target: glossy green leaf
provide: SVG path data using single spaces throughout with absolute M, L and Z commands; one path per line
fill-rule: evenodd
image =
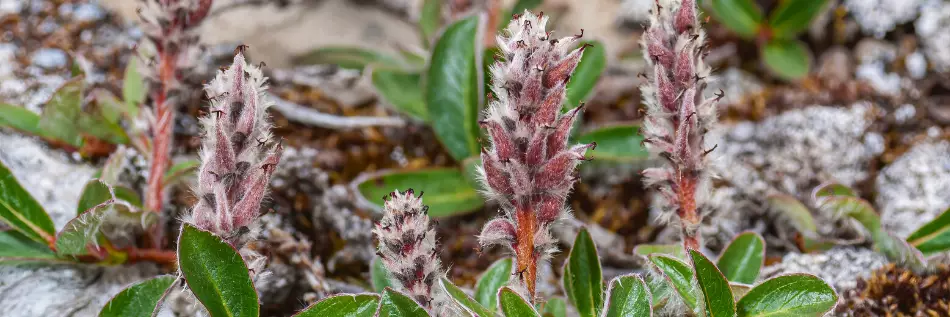
M 73 256 L 85 254 L 87 245 L 96 245 L 99 231 L 103 224 L 123 217 L 132 218 L 137 222 L 141 222 L 143 227 L 155 219 L 153 215 L 139 211 L 126 202 L 116 200 L 111 197 L 103 202 L 88 209 L 68 222 L 56 237 L 56 253 L 63 256 Z
M 177 277 L 168 275 L 164 275 L 146 280 L 135 284 L 123 290 L 114 296 L 104 307 L 99 313 L 99 317 L 151 317 L 162 299 L 168 290 L 176 281 Z
M 385 288 L 393 286 L 391 280 L 390 280 L 388 271 L 385 267 L 381 259 L 377 256 L 373 258 L 373 260 L 370 269 L 371 280 L 374 291 L 381 293 Z
M 701 253 L 694 250 L 688 250 L 689 254 L 694 265 L 697 281 L 702 292 L 705 305 L 704 306 L 707 317 L 714 317 L 735 316 L 736 312 L 736 303 L 728 282 L 725 277 L 710 260 Z
M 314 304 L 300 312 L 294 315 L 294 317 L 374 317 L 380 301 L 379 295 L 375 294 L 341 294 L 328 297 Z
M 838 183 L 827 183 L 829 184 L 824 184 L 816 188 L 813 194 L 816 199 L 834 196 L 850 196 L 855 197 L 859 196 L 849 187 Z
M 39 243 L 30 239 L 19 232 L 11 230 L 9 231 L 0 231 L 0 264 L 14 264 L 34 262 L 58 262 L 59 260 L 53 251 L 51 251 L 47 245 Z
M 669 255 L 677 259 L 682 260 L 686 260 L 686 254 L 681 244 L 639 244 L 634 248 L 633 253 L 644 257 L 648 257 L 653 254 L 660 254 Z
M 477 280 L 475 288 L 475 299 L 484 306 L 492 308 L 497 307 L 497 296 L 499 289 L 508 283 L 513 271 L 513 258 L 506 257 L 498 260 L 488 267 Z
M 423 40 L 427 47 L 429 42 L 436 34 L 441 24 L 442 10 L 442 4 L 443 0 L 423 0 L 423 3 L 421 7 L 418 24 Z
M 770 279 L 756 286 L 740 299 L 737 305 L 739 317 L 753 316 L 788 317 L 822 316 L 836 305 L 838 297 L 832 288 L 819 278 L 811 275 L 803 274 L 791 274 Z
M 296 65 L 308 65 L 331 64 L 347 69 L 362 70 L 369 66 L 376 70 L 384 69 L 391 70 L 402 70 L 407 67 L 401 60 L 389 54 L 368 49 L 356 47 L 323 47 L 293 58 L 292 63 Z
M 644 138 L 640 134 L 638 125 L 628 124 L 630 125 L 615 125 L 604 127 L 582 134 L 577 138 L 577 142 L 582 144 L 596 142 L 597 146 L 593 150 L 589 150 L 587 154 L 593 157 L 596 162 L 606 161 L 613 163 L 628 163 L 632 162 L 643 161 L 649 158 L 649 153 L 642 144 Z
M 479 68 L 482 64 L 475 61 L 479 47 L 477 38 L 479 19 L 476 15 L 458 21 L 449 26 L 435 45 L 427 75 L 425 98 L 430 120 L 434 131 L 447 150 L 456 160 L 460 161 L 479 153 L 479 145 L 477 141 L 480 132 L 478 126 L 479 106 L 483 82 L 479 82 Z
M 540 316 L 539 312 L 524 298 L 509 287 L 502 287 L 497 294 L 499 310 L 502 312 L 503 316 L 510 317 L 525 317 Z
M 786 1 L 780 2 L 778 7 L 772 11 L 769 21 L 770 28 L 775 36 L 783 38 L 791 38 L 808 28 L 809 25 L 813 18 L 818 15 L 826 5 L 827 0 L 796 0 L 792 1 Z
M 810 70 L 810 56 L 805 44 L 795 40 L 774 40 L 765 45 L 762 51 L 762 57 L 765 64 L 772 72 L 782 79 L 791 80 L 802 78 L 808 74 Z
M 125 103 L 132 105 L 142 105 L 145 101 L 147 93 L 147 87 L 144 79 L 138 69 L 141 62 L 139 59 L 133 56 L 134 57 L 129 58 L 124 74 L 123 83 L 123 89 L 122 93 Z
M 423 94 L 422 78 L 421 74 L 396 71 L 378 70 L 374 70 L 372 76 L 372 82 L 379 94 L 385 101 L 393 106 L 396 110 L 420 120 L 424 121 L 428 121 L 428 114 Z
M 761 10 L 753 0 L 709 0 L 712 15 L 721 23 L 734 32 L 747 39 L 755 37 L 763 20 L 763 16 Z
M 173 165 L 165 172 L 162 181 L 162 186 L 167 187 L 171 185 L 176 184 L 186 179 L 191 176 L 193 176 L 200 166 L 200 161 L 196 160 L 186 160 Z
M 543 309 L 541 313 L 542 317 L 567 317 L 567 302 L 563 298 L 559 297 L 552 297 L 543 305 Z
M 479 303 L 446 278 L 441 278 L 441 284 L 444 292 L 450 296 L 454 301 L 468 313 L 473 316 L 482 317 L 489 317 L 494 316 L 494 313 L 489 309 Z
M 81 108 L 82 95 L 84 83 L 82 76 L 68 81 L 55 92 L 53 94 L 45 105 L 37 127 L 44 131 L 44 135 L 48 135 L 52 138 L 59 140 L 74 147 L 79 148 L 83 143 L 82 136 L 78 127 L 77 122 L 82 113 Z
M 119 186 L 110 186 L 105 182 L 100 179 L 92 179 L 84 187 L 77 206 L 77 216 L 96 206 L 111 199 L 116 199 L 130 204 L 138 209 L 141 209 L 142 203 L 137 192 L 127 187 Z
M 28 134 L 44 137 L 45 135 L 42 129 L 39 128 L 40 115 L 20 106 L 13 105 L 0 102 L 0 127 L 7 127 Z
M 578 232 L 564 267 L 563 282 L 564 290 L 569 300 L 577 310 L 582 317 L 598 316 L 604 300 L 602 271 L 598 254 L 592 238 L 586 229 L 582 228 Z
M 673 296 L 674 291 L 667 279 L 661 274 L 647 274 L 645 277 L 647 284 L 650 290 L 651 297 L 651 305 L 655 311 L 663 307 L 670 301 L 670 297 Z
M 0 220 L 32 240 L 45 244 L 52 243 L 55 232 L 52 220 L 43 208 L 19 183 L 7 167 L 0 161 Z
M 681 261 L 669 256 L 653 254 L 649 259 L 665 278 L 668 283 L 680 296 L 685 304 L 691 309 L 696 309 L 698 302 L 698 290 L 693 289 L 693 271 L 689 266 Z
M 430 315 L 418 303 L 406 295 L 391 288 L 386 288 L 383 293 L 381 298 L 377 316 L 382 317 L 427 317 Z
M 461 171 L 455 168 L 437 168 L 411 171 L 397 171 L 373 175 L 369 175 L 366 179 L 358 179 L 356 186 L 365 201 L 381 211 L 383 204 L 383 197 L 395 190 L 401 190 L 412 189 L 425 192 L 425 202 L 429 207 L 428 211 L 430 216 L 439 217 L 463 214 L 480 208 L 484 203 L 476 189 L 469 185 Z
M 907 242 L 921 251 L 924 255 L 928 255 L 945 251 L 950 249 L 950 208 L 930 222 L 924 225 L 907 237 Z
M 603 317 L 623 317 L 652 316 L 651 295 L 647 286 L 641 277 L 635 274 L 616 277 L 611 281 L 608 292 L 608 300 L 604 308 L 604 313 Z
M 764 263 L 765 249 L 765 242 L 759 234 L 752 232 L 745 232 L 736 236 L 721 254 L 716 265 L 728 281 L 749 284 L 755 283 L 756 280 Z
M 257 317 L 259 313 L 258 297 L 249 275 L 248 269 L 242 258 L 233 247 L 211 233 L 186 224 L 184 224 L 179 240 L 178 258 L 180 270 L 188 286 L 212 317 L 233 317 L 250 316 Z
M 581 103 L 586 101 L 593 91 L 595 86 L 606 68 L 607 61 L 605 48 L 603 44 L 597 41 L 585 41 L 579 45 L 588 45 L 584 50 L 581 60 L 578 64 L 571 76 L 567 86 L 566 99 L 566 108 L 572 108 L 576 107 Z

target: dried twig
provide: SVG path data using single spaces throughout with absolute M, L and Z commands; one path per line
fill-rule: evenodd
M 399 127 L 406 125 L 405 119 L 395 117 L 349 117 L 326 114 L 314 109 L 303 106 L 271 95 L 271 99 L 274 103 L 273 108 L 292 121 L 323 128 L 334 129 L 345 129 L 360 128 L 376 126 Z

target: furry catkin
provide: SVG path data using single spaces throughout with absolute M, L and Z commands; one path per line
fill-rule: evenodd
M 586 46 L 576 47 L 580 34 L 554 40 L 545 30 L 547 17 L 526 12 L 515 17 L 497 40 L 500 51 L 499 61 L 491 66 L 492 88 L 495 98 L 491 103 L 481 124 L 488 132 L 491 147 L 481 153 L 482 165 L 479 170 L 489 198 L 500 203 L 504 214 L 485 225 L 479 238 L 481 246 L 501 245 L 513 252 L 517 261 L 518 283 L 526 290 L 530 299 L 534 296 L 538 261 L 546 259 L 556 250 L 555 241 L 549 231 L 549 226 L 566 212 L 565 200 L 573 185 L 575 168 L 594 144 L 568 145 L 567 140 L 581 106 L 562 114 L 568 80 L 579 62 Z
M 645 186 L 656 188 L 660 194 L 657 204 L 668 217 L 675 215 L 682 227 L 684 246 L 690 249 L 699 249 L 699 239 L 697 231 L 703 216 L 699 210 L 708 194 L 709 181 L 707 155 L 711 150 L 704 149 L 704 134 L 716 120 L 716 104 L 720 96 L 703 100 L 703 91 L 709 71 L 708 66 L 703 63 L 705 34 L 698 22 L 696 0 L 683 0 L 678 8 L 663 7 L 656 1 L 649 26 L 642 39 L 644 57 L 653 70 L 648 82 L 641 87 L 643 98 L 647 109 L 643 130 L 645 145 L 652 154 L 665 160 L 663 166 L 643 170 Z

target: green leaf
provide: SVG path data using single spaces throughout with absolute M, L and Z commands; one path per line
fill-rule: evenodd
M 302 311 L 294 315 L 294 317 L 374 317 L 380 301 L 379 295 L 373 294 L 341 294 L 328 297 L 314 304 Z
M 828 214 L 846 216 L 854 219 L 864 226 L 871 235 L 875 248 L 892 261 L 906 265 L 913 268 L 924 268 L 925 260 L 920 252 L 902 239 L 898 239 L 882 228 L 880 217 L 869 203 L 861 198 L 848 196 L 830 196 L 820 200 L 819 209 Z
M 563 298 L 559 297 L 554 297 L 549 299 L 546 303 L 544 303 L 542 314 L 543 317 L 567 317 L 567 304 Z
M 83 139 L 77 124 L 82 113 L 81 108 L 82 93 L 84 85 L 83 77 L 77 77 L 67 82 L 56 91 L 44 106 L 43 111 L 38 124 L 38 128 L 44 131 L 44 135 L 49 135 L 50 137 L 77 148 L 81 147 L 83 143 Z
M 397 71 L 374 70 L 372 74 L 372 81 L 374 86 L 382 98 L 400 112 L 411 116 L 417 119 L 424 121 L 428 121 L 428 114 L 423 94 L 422 75 L 417 73 L 409 73 Z
M 486 269 L 478 279 L 475 286 L 475 299 L 484 306 L 493 308 L 497 306 L 497 296 L 499 289 L 508 283 L 513 271 L 513 262 L 512 258 L 507 257 L 496 261 Z
M 807 49 L 801 41 L 789 40 L 774 40 L 765 45 L 762 52 L 763 60 L 766 66 L 779 77 L 786 80 L 792 80 L 801 78 L 807 75 L 810 69 L 810 57 Z
M 442 9 L 441 7 L 443 0 L 424 0 L 421 9 L 419 21 L 418 23 L 425 47 L 428 47 L 429 42 L 435 35 L 441 25 Z
M 212 317 L 235 316 L 259 316 L 258 297 L 249 275 L 248 269 L 241 257 L 233 247 L 211 233 L 185 224 L 180 235 L 178 254 L 179 267 L 188 286 Z
M 42 137 L 46 136 L 43 130 L 38 127 L 40 119 L 40 115 L 25 108 L 18 106 L 0 102 L 0 127 L 8 127 L 24 133 Z
M 377 256 L 375 256 L 372 262 L 370 269 L 371 280 L 374 291 L 381 293 L 385 288 L 393 286 L 391 280 L 390 280 L 388 271 L 385 267 L 381 259 Z
M 200 161 L 196 160 L 187 160 L 173 165 L 164 173 L 162 184 L 163 187 L 167 187 L 171 185 L 176 184 L 193 175 L 200 166 Z
M 508 287 L 502 287 L 497 294 L 499 310 L 507 317 L 527 317 L 536 316 L 540 317 L 540 315 L 532 305 L 520 295 L 510 288 Z
M 569 300 L 577 310 L 581 316 L 588 317 L 598 315 L 604 301 L 602 272 L 600 262 L 595 245 L 586 228 L 581 228 L 576 237 L 564 268 L 563 280 L 564 290 Z
M 478 68 L 482 65 L 476 61 L 478 47 L 477 40 L 479 19 L 476 15 L 460 20 L 449 26 L 435 45 L 427 75 L 426 94 L 426 103 L 433 130 L 451 155 L 458 161 L 479 154 L 479 144 L 477 140 L 480 132 L 478 125 L 479 105 L 483 83 L 479 81 Z
M 586 101 L 592 92 L 601 75 L 606 68 L 606 52 L 603 44 L 597 41 L 587 41 L 580 44 L 583 45 L 589 45 L 584 51 L 581 59 L 571 76 L 567 86 L 566 101 L 566 108 L 572 108 L 577 107 L 580 103 Z
M 110 122 L 115 123 L 119 122 L 121 117 L 129 120 L 134 120 L 138 117 L 140 109 L 143 105 L 144 101 L 134 104 L 120 101 L 111 91 L 101 88 L 94 88 L 88 94 L 90 99 L 95 103 L 100 110 L 104 118 Z
M 649 287 L 651 296 L 651 305 L 655 311 L 663 307 L 670 301 L 670 297 L 673 293 L 673 289 L 663 274 L 648 274 L 646 276 L 647 286 Z
M 950 249 L 950 208 L 930 222 L 924 225 L 908 236 L 907 242 L 921 251 L 924 255 L 928 255 L 945 251 Z
M 736 303 L 728 282 L 725 277 L 710 260 L 701 253 L 694 250 L 688 250 L 693 263 L 698 283 L 703 295 L 707 317 L 712 317 L 735 316 L 736 312 Z
M 764 263 L 764 250 L 765 244 L 762 238 L 759 234 L 752 232 L 745 232 L 736 236 L 728 246 L 723 251 L 718 259 L 717 266 L 729 281 L 750 284 L 755 283 L 756 280 Z
M 756 286 L 740 299 L 737 305 L 739 317 L 754 316 L 787 317 L 822 316 L 833 308 L 837 301 L 838 297 L 834 290 L 818 277 L 805 274 L 791 274 L 770 279 Z
M 146 280 L 133 285 L 123 290 L 117 294 L 104 306 L 103 310 L 99 313 L 99 317 L 152 317 L 158 305 L 170 287 L 174 284 L 177 279 L 175 276 L 165 275 Z
M 827 0 L 795 0 L 791 1 L 785 1 L 779 2 L 779 7 L 772 11 L 770 20 L 768 21 L 774 35 L 783 38 L 791 38 L 808 28 L 811 21 L 825 6 Z
M 118 122 L 110 121 L 109 116 L 115 115 L 108 113 L 112 110 L 102 108 L 102 104 L 96 103 L 90 103 L 88 108 L 81 111 L 76 119 L 77 128 L 85 135 L 114 144 L 128 144 L 130 140 L 123 127 Z M 47 113 L 44 112 L 44 118 Z
M 697 306 L 697 292 L 693 287 L 693 271 L 688 265 L 672 257 L 664 255 L 658 255 L 654 254 L 649 257 L 650 261 L 655 265 L 666 279 L 666 280 L 680 296 L 688 307 L 694 310 Z
M 455 168 L 436 168 L 410 171 L 392 171 L 368 176 L 355 181 L 356 186 L 365 201 L 381 211 L 383 204 L 382 198 L 395 190 L 401 190 L 412 189 L 425 192 L 425 202 L 429 207 L 428 211 L 430 216 L 439 217 L 463 214 L 480 208 L 484 203 L 476 189 L 469 185 L 461 171 Z
M 0 161 L 0 219 L 8 225 L 34 241 L 46 244 L 53 242 L 55 231 L 52 220 L 43 208 L 18 182 L 14 176 L 6 166 Z
M 804 235 L 810 237 L 817 237 L 817 227 L 811 214 L 807 207 L 794 197 L 783 194 L 771 195 L 766 199 L 770 207 L 775 210 L 786 219 L 790 220 L 790 225 L 800 232 Z
M 468 313 L 473 316 L 484 317 L 489 317 L 494 316 L 494 313 L 476 301 L 446 278 L 442 278 L 441 283 L 443 290 L 461 307 Z
M 384 69 L 391 70 L 402 70 L 407 67 L 401 60 L 389 54 L 358 47 L 323 47 L 293 58 L 292 63 L 296 65 L 307 65 L 332 64 L 347 69 L 362 70 L 369 66 L 376 70 Z
M 644 257 L 648 257 L 653 254 L 662 254 L 669 255 L 677 259 L 684 260 L 686 259 L 686 254 L 682 245 L 678 244 L 639 244 L 634 248 L 633 253 Z
M 87 245 L 95 245 L 100 232 L 100 227 L 108 221 L 113 221 L 123 217 L 133 219 L 144 227 L 156 219 L 154 214 L 137 211 L 127 202 L 115 200 L 109 193 L 110 198 L 103 202 L 90 208 L 68 222 L 56 236 L 56 253 L 62 256 L 73 256 L 85 254 Z
M 77 215 L 80 215 L 89 210 L 111 199 L 114 199 L 113 190 L 109 185 L 97 179 L 93 179 L 86 183 L 82 191 L 77 207 Z
M 603 317 L 623 317 L 646 316 L 652 316 L 651 295 L 648 288 L 642 278 L 635 274 L 631 274 L 614 278 L 610 284 L 608 292 L 608 300 L 603 310 L 605 311 Z
M 480 175 L 478 171 L 479 167 L 481 167 L 482 163 L 480 156 L 475 156 L 466 159 L 462 161 L 461 166 L 463 175 L 470 186 L 479 190 L 484 190 L 484 185 L 479 179 Z
M 753 0 L 711 0 L 711 13 L 718 21 L 741 36 L 748 39 L 755 37 L 763 20 L 763 16 L 760 9 Z
M 5 264 L 16 264 L 34 262 L 58 262 L 59 260 L 47 245 L 39 243 L 30 239 L 17 231 L 9 230 L 11 231 L 0 231 L 0 263 Z
M 834 196 L 848 196 L 857 197 L 858 195 L 849 187 L 841 184 L 835 183 L 827 183 L 829 184 L 824 184 L 816 188 L 813 195 L 816 199 Z
M 383 292 L 377 316 L 382 317 L 411 317 L 415 316 L 422 317 L 427 317 L 430 315 L 421 306 L 408 296 L 400 292 L 387 287 Z
M 122 95 L 125 103 L 132 105 L 142 105 L 145 101 L 147 92 L 147 87 L 143 77 L 138 69 L 140 60 L 134 56 L 129 59 L 124 74 Z
M 607 161 L 613 163 L 628 163 L 632 162 L 643 161 L 649 158 L 649 153 L 642 144 L 644 139 L 639 132 L 639 125 L 630 124 L 628 125 L 615 125 L 603 127 L 583 134 L 577 138 L 577 142 L 583 144 L 596 142 L 597 147 L 587 153 L 597 161 Z
M 740 298 L 746 294 L 752 289 L 752 285 L 748 284 L 731 282 L 729 284 L 730 289 L 733 294 L 735 298 Z

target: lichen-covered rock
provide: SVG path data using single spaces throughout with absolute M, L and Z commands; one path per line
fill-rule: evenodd
M 950 141 L 931 141 L 916 145 L 881 171 L 876 179 L 877 195 L 875 201 L 881 215 L 882 224 L 886 229 L 900 237 L 906 237 L 919 227 L 950 207 L 950 147 Z
M 922 11 L 920 18 L 915 23 L 915 29 L 918 36 L 923 45 L 925 54 L 936 72 L 945 72 L 950 71 L 950 36 L 950 4 L 941 1 L 939 4 L 929 7 Z
M 870 249 L 846 247 L 837 247 L 822 253 L 809 254 L 793 253 L 786 254 L 780 263 L 764 268 L 760 278 L 764 280 L 781 274 L 800 273 L 806 273 L 818 276 L 825 281 L 839 292 L 854 288 L 859 278 L 867 278 L 876 269 L 888 263 L 887 259 L 882 255 Z
M 894 29 L 897 25 L 909 22 L 917 16 L 919 8 L 928 0 L 845 0 L 844 5 L 852 15 L 861 27 L 863 31 L 881 39 L 888 32 Z
M 765 201 L 767 195 L 785 193 L 807 201 L 810 192 L 821 183 L 833 181 L 850 186 L 867 179 L 869 162 L 883 151 L 883 139 L 880 134 L 867 131 L 872 122 L 871 105 L 859 103 L 847 108 L 815 106 L 786 112 L 758 123 L 745 122 L 713 131 L 707 141 L 706 149 L 716 147 L 713 156 L 714 190 L 705 209 L 712 214 L 702 230 L 708 246 L 714 249 L 720 248 L 739 232 L 751 229 L 761 231 L 778 216 L 769 214 Z M 836 237 L 842 224 L 831 220 L 835 216 L 818 214 L 819 233 Z M 766 235 L 770 246 L 788 243 L 789 239 L 775 239 Z M 779 225 L 779 231 L 791 231 L 790 227 Z

